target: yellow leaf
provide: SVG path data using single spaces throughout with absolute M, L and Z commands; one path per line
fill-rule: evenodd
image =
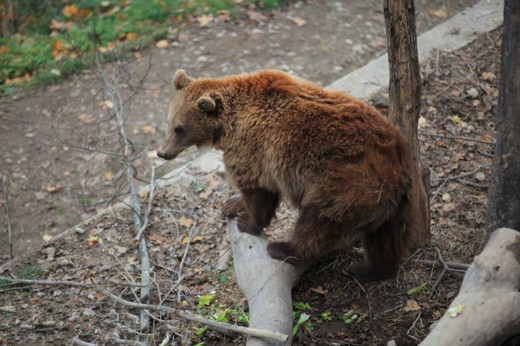
M 168 46 L 169 45 L 167 40 L 161 40 L 156 43 L 156 47 L 163 49 L 163 48 L 167 48 Z
M 73 4 L 63 8 L 62 13 L 65 17 L 69 18 L 77 15 L 78 11 L 77 5 Z
M 129 33 L 127 34 L 126 35 L 126 39 L 128 40 L 132 40 L 136 38 L 137 38 L 138 35 L 135 33 Z
M 454 318 L 458 316 L 464 310 L 465 306 L 464 304 L 459 304 L 459 305 L 449 308 L 446 313 L 449 317 Z
M 108 171 L 104 173 L 104 176 L 107 181 L 111 181 L 114 177 L 114 176 L 113 172 L 109 171 Z
M 449 116 L 449 119 L 454 123 L 458 125 L 459 125 L 463 122 L 462 121 L 458 115 L 451 115 L 453 116 Z
M 185 227 L 191 227 L 193 224 L 193 220 L 189 218 L 183 216 L 181 217 L 180 217 L 178 221 L 180 225 L 184 226 Z
M 93 246 L 97 246 L 103 244 L 103 239 L 100 237 L 95 235 L 91 235 L 87 240 L 87 245 L 89 248 Z
M 192 238 L 191 237 L 191 242 L 189 237 L 184 237 L 182 241 L 183 246 L 184 245 L 188 243 L 190 240 L 190 243 L 194 243 L 199 242 L 203 239 L 201 236 L 196 236 Z

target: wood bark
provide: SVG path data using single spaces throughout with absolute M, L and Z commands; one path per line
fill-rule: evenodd
M 250 327 L 278 332 L 285 334 L 289 337 L 285 343 L 278 343 L 256 337 L 248 337 L 247 346 L 284 345 L 290 345 L 292 337 L 292 315 L 293 311 L 291 290 L 310 263 L 304 264 L 298 267 L 271 258 L 266 249 L 268 240 L 264 235 L 254 236 L 247 233 L 239 232 L 235 219 L 227 219 L 228 231 L 232 249 L 235 274 L 240 289 L 248 300 L 250 315 Z
M 415 245 L 421 245 L 430 237 L 429 189 L 429 170 L 421 162 L 419 156 L 419 143 L 417 130 L 421 104 L 421 86 L 415 22 L 415 12 L 413 0 L 385 0 L 384 5 L 385 20 L 387 36 L 390 75 L 389 94 L 389 118 L 400 130 L 408 145 L 414 164 L 412 175 L 412 189 L 410 197 L 414 210 L 414 219 L 409 221 L 408 227 L 412 228 L 413 238 L 411 242 Z
M 504 13 L 503 36 L 501 58 L 501 76 L 499 90 L 498 113 L 496 117 L 497 133 L 491 183 L 488 196 L 487 227 L 488 233 L 499 227 L 509 227 L 520 231 L 520 112 L 520 0 L 506 0 L 504 4 Z
M 439 321 L 432 331 L 420 345 L 425 346 L 435 346 L 439 345 L 462 346 L 469 345 L 476 346 L 499 345 L 518 333 L 520 326 L 520 233 L 514 230 L 502 227 L 494 232 L 482 253 L 476 257 L 466 273 L 460 290 L 456 298 L 452 302 L 447 312 Z

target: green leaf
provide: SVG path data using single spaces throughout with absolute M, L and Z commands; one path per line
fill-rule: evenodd
M 210 305 L 213 301 L 215 297 L 215 294 L 210 294 L 212 295 L 203 295 L 198 297 L 198 309 L 201 309 L 205 307 L 206 306 Z
M 413 295 L 423 291 L 427 289 L 427 283 L 424 283 L 419 286 L 414 287 L 407 291 L 408 296 L 409 295 Z

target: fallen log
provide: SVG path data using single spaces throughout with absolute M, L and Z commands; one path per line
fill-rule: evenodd
M 500 345 L 510 338 L 520 333 L 520 232 L 506 228 L 501 228 L 493 232 L 484 250 L 476 257 L 466 273 L 460 290 L 447 311 L 420 345 L 427 346 L 447 345 L 456 346 L 470 345 L 475 346 Z
M 247 346 L 286 345 L 290 345 L 292 340 L 292 315 L 293 311 L 291 291 L 303 273 L 311 263 L 303 264 L 297 267 L 288 263 L 272 259 L 266 251 L 267 239 L 264 235 L 255 236 L 239 231 L 235 219 L 227 219 L 228 230 L 233 256 L 233 262 L 238 285 L 248 301 L 250 314 L 250 327 L 278 332 L 287 335 L 287 340 L 283 343 L 277 343 L 249 335 L 247 342 Z

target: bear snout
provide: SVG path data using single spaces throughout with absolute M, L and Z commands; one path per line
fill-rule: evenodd
M 157 151 L 157 155 L 158 157 L 166 160 L 170 160 L 171 158 L 172 157 L 168 157 L 170 156 L 165 153 L 166 152 Z

